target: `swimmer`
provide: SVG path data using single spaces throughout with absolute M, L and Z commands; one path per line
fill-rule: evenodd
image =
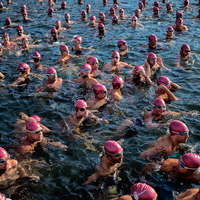
M 105 34 L 105 28 L 104 24 L 100 23 L 98 25 L 99 36 L 104 36 Z
M 84 183 L 82 185 L 86 186 L 87 185 L 92 184 L 93 182 L 98 180 L 98 178 L 103 178 L 108 176 L 114 173 L 113 177 L 114 176 L 117 176 L 117 172 L 116 170 L 121 166 L 123 159 L 123 148 L 116 142 L 112 140 L 110 140 L 106 142 L 103 149 L 104 150 L 104 154 L 101 158 L 101 159 L 100 163 L 96 169 L 96 173 L 87 178 L 89 179 Z
M 26 113 L 21 112 L 17 115 L 17 119 L 16 119 L 13 132 L 15 137 L 20 138 L 25 137 L 27 133 L 26 132 L 26 124 L 30 121 L 37 121 L 35 122 L 39 123 L 43 130 L 42 131 L 43 134 L 46 134 L 50 132 L 51 130 L 49 129 L 45 126 L 41 124 L 41 118 L 37 115 L 33 115 L 29 117 L 25 114 Z
M 76 80 L 75 78 L 75 83 L 81 83 L 86 85 L 87 87 L 91 88 L 95 87 L 93 86 L 99 83 L 98 82 L 96 79 L 92 78 L 91 72 L 92 70 L 91 66 L 89 64 L 85 64 L 81 66 L 80 71 L 80 78 L 79 76 Z
M 199 200 L 200 198 L 200 189 L 198 188 L 190 188 L 192 189 L 188 189 L 184 192 L 179 195 L 176 199 L 177 200 Z
M 198 15 L 193 18 L 200 18 L 200 10 L 199 8 Z
M 9 39 L 9 35 L 6 33 L 4 33 L 2 37 L 3 41 L 2 45 L 3 47 L 3 49 L 14 50 L 19 46 L 15 43 L 10 41 Z
M 139 8 L 141 11 L 145 9 L 144 6 L 145 5 L 141 2 L 138 3 Z
M 20 25 L 18 25 L 17 28 L 17 35 L 15 35 L 12 37 L 12 41 L 21 42 L 22 40 L 22 38 L 26 37 L 30 40 L 31 39 L 27 34 L 26 36 L 23 32 L 23 27 Z
M 150 77 L 156 75 L 156 74 L 158 71 L 158 69 L 162 69 L 161 68 L 168 71 L 170 70 L 164 66 L 161 58 L 156 56 L 157 55 L 152 52 L 150 52 L 149 54 L 148 52 L 147 59 L 146 58 L 145 63 L 143 67 L 144 67 L 146 75 Z
M 4 7 L 2 2 L 0 2 L 0 10 L 2 10 L 6 8 L 7 7 Z
M 123 88 L 124 81 L 123 80 L 121 77 L 115 77 L 112 81 L 113 88 L 110 89 L 108 93 L 110 98 L 114 100 L 115 100 L 119 101 L 123 99 L 123 97 L 120 90 Z
M 66 28 L 62 28 L 61 25 L 61 21 L 59 20 L 58 19 L 55 23 L 55 27 L 59 35 L 63 30 L 66 30 Z
M 150 17 L 159 17 L 159 8 L 158 7 L 154 7 L 153 10 L 153 15 Z
M 53 15 L 54 9 L 53 8 L 49 8 L 47 12 L 49 17 L 53 17 L 54 13 Z
M 40 85 L 36 91 L 36 92 L 41 93 L 45 91 L 52 94 L 53 93 L 58 91 L 62 88 L 62 84 L 63 80 L 62 79 L 57 77 L 57 73 L 55 69 L 51 67 L 50 67 L 46 70 L 46 74 L 48 79 L 41 85 Z
M 6 29 L 4 28 L 9 29 L 12 27 L 18 25 L 16 23 L 12 23 L 10 18 L 7 17 L 5 20 L 5 25 L 1 27 L 0 28 L 1 29 Z
M 53 1 L 54 0 L 48 0 L 48 6 L 54 6 L 55 5 Z
M 52 28 L 51 31 L 51 36 L 47 37 L 47 39 L 45 41 L 46 45 L 47 44 L 50 42 L 58 42 L 58 38 L 62 37 L 64 37 L 59 35 L 58 37 L 58 30 L 57 32 L 56 28 Z
M 191 53 L 191 49 L 190 49 L 189 45 L 185 44 L 183 44 L 181 48 L 181 50 L 177 56 L 175 58 L 175 66 L 180 68 L 183 69 L 183 67 L 181 67 L 181 63 L 183 63 L 187 64 L 190 59 L 191 59 L 193 55 L 196 55 L 193 53 Z
M 26 86 L 30 80 L 30 68 L 28 64 L 26 63 L 23 63 L 19 64 L 18 68 L 18 72 L 20 72 L 19 76 L 18 77 L 13 83 L 8 86 L 13 87 L 17 87 Z
M 118 0 L 113 0 L 113 4 L 119 4 Z
M 135 11 L 135 15 L 138 19 L 141 15 L 141 10 L 140 9 L 136 9 Z
M 85 10 L 82 10 L 81 12 L 81 16 L 80 20 L 82 21 L 86 21 L 87 19 L 87 14 Z
M 28 15 L 26 11 L 23 11 L 22 14 L 23 18 L 23 22 L 26 23 L 32 21 L 32 19 L 27 17 Z
M 135 16 L 132 17 L 132 22 L 128 25 L 131 26 L 135 28 L 140 27 L 140 28 L 144 28 L 144 26 L 142 24 L 138 23 L 138 18 Z
M 127 54 L 128 52 L 128 47 L 126 41 L 122 40 L 119 40 L 118 42 L 119 52 L 120 56 L 123 56 Z
M 173 34 L 174 30 L 172 26 L 170 26 L 168 27 L 166 32 L 167 32 L 166 36 L 166 40 L 168 40 L 174 38 L 172 37 L 176 35 Z
M 27 136 L 19 141 L 19 144 L 16 144 L 14 147 L 14 151 L 15 149 L 18 160 L 22 160 L 22 159 L 26 158 L 32 154 L 37 146 L 40 144 L 47 146 L 47 145 L 51 145 L 66 150 L 67 147 L 59 142 L 50 142 L 45 138 L 43 136 L 43 132 L 42 134 L 43 129 L 41 128 L 40 124 L 35 121 L 30 121 L 26 124 L 26 128 Z
M 70 50 L 75 51 L 77 53 L 82 52 L 82 50 L 88 49 L 84 47 L 82 47 L 80 46 L 82 42 L 82 40 L 81 36 L 76 36 L 73 41 L 73 43 L 74 47 L 70 48 Z
M 63 10 L 67 8 L 66 3 L 66 1 L 64 1 L 61 3 L 61 7 L 56 10 L 62 10 L 63 8 Z
M 183 19 L 183 13 L 181 12 L 177 12 L 176 15 L 176 19 L 181 18 Z
M 91 9 L 91 5 L 89 4 L 87 4 L 86 7 L 86 12 L 89 13 L 90 13 Z
M 188 29 L 188 27 L 184 25 L 183 24 L 183 19 L 182 18 L 178 18 L 176 21 L 176 23 L 174 26 L 173 24 L 173 28 L 176 30 L 174 31 L 187 31 Z
M 32 48 L 44 47 L 41 45 L 30 45 L 27 37 L 23 37 L 22 40 L 22 47 L 17 51 L 21 52 L 24 51 L 28 51 Z
M 107 73 L 111 73 L 113 72 L 117 73 L 124 69 L 125 68 L 134 68 L 134 66 L 128 64 L 120 61 L 120 55 L 118 51 L 114 51 L 112 54 L 111 60 L 112 59 L 111 63 L 108 63 L 103 66 L 102 71 Z
M 148 40 L 149 38 L 149 43 L 142 45 L 143 48 L 154 49 L 155 49 L 159 48 L 162 44 L 157 42 L 157 38 L 154 34 L 150 34 L 152 35 L 149 35 Z
M 110 7 L 110 13 L 107 15 L 111 16 L 115 15 L 115 13 L 116 15 L 115 10 L 113 6 L 111 9 Z
M 70 15 L 71 14 L 67 13 L 65 15 L 65 22 L 62 22 L 62 25 L 69 25 L 75 23 L 72 21 L 70 21 Z
M 155 96 L 160 98 L 164 100 L 166 102 L 172 101 L 176 101 L 179 99 L 175 97 L 175 95 L 170 91 L 172 91 L 182 88 L 182 87 L 177 84 L 173 83 L 168 77 L 164 76 L 160 76 L 157 80 L 158 89 L 155 92 Z
M 14 2 L 14 3 L 10 1 L 12 0 L 6 0 L 7 4 L 7 5 L 18 4 Z
M 107 5 L 107 0 L 103 0 L 103 4 L 104 6 Z
M 105 86 L 101 84 L 100 85 L 99 83 L 94 85 L 93 89 L 95 96 L 93 96 L 87 100 L 88 109 L 93 110 L 99 109 L 102 106 L 106 104 L 108 100 L 107 95 L 107 90 Z
M 36 51 L 34 52 L 32 58 L 33 56 L 33 61 L 30 62 L 30 67 L 33 69 L 35 69 L 39 71 L 42 71 L 43 67 L 40 63 L 41 58 L 41 54 L 40 56 L 39 52 Z
M 59 126 L 63 129 L 65 127 L 70 128 L 72 132 L 72 133 L 71 137 L 74 138 L 73 134 L 81 134 L 79 130 L 79 126 L 86 120 L 89 119 L 94 120 L 105 123 L 109 123 L 108 121 L 103 119 L 96 116 L 90 111 L 88 110 L 87 103 L 85 101 L 78 99 L 75 103 L 75 107 L 76 113 L 73 113 L 69 115 L 69 116 L 64 119 L 66 120 L 62 120 L 59 122 Z
M 192 9 L 193 8 L 189 7 L 189 2 L 191 1 L 187 0 L 184 0 L 184 6 L 179 7 L 184 9 L 184 10 L 188 9 Z
M 142 65 L 140 65 L 136 66 L 133 70 L 133 76 L 131 77 L 126 78 L 125 81 L 130 84 L 133 85 L 131 84 L 138 85 L 143 85 L 145 84 L 154 85 L 154 84 L 151 80 L 149 76 L 147 76 L 144 69 Z
M 176 120 L 175 120 L 171 122 L 169 126 L 169 132 L 165 135 L 159 138 L 155 143 L 151 144 L 150 148 L 142 153 L 140 156 L 148 161 L 156 160 L 160 160 L 162 158 L 166 158 L 169 156 L 173 155 L 173 152 L 178 149 L 180 143 L 186 143 L 188 138 L 189 138 L 189 131 L 187 127 L 183 122 Z
M 92 56 L 87 59 L 87 64 L 89 64 L 90 65 L 92 69 L 91 73 L 92 77 L 96 78 L 97 77 L 101 75 L 102 74 L 100 70 L 98 69 L 99 65 L 98 59 L 95 57 Z
M 24 11 L 28 11 L 26 9 L 26 5 L 24 4 L 22 5 L 21 6 L 21 10 L 17 11 L 17 13 L 21 13 L 19 12 L 23 13 Z
M 97 20 L 97 23 L 104 23 L 105 21 L 105 14 L 102 12 L 100 12 L 99 15 L 99 20 Z
M 116 10 L 118 10 L 118 5 L 117 4 L 113 4 L 113 8 Z
M 120 9 L 119 12 L 119 16 L 120 20 L 127 19 L 128 19 L 128 16 L 126 15 L 124 15 L 124 9 Z
M 65 45 L 61 45 L 60 48 L 61 56 L 58 61 L 59 62 L 61 66 L 66 66 L 64 65 L 68 63 L 66 62 L 69 62 L 72 57 L 77 57 L 72 55 L 69 53 L 69 50 L 67 46 Z
M 131 191 L 131 195 L 124 195 L 118 198 L 110 199 L 113 200 L 137 200 L 135 199 L 140 200 L 157 200 L 158 195 L 157 194 L 155 190 L 150 186 L 145 183 L 138 183 L 134 185 L 133 184 Z
M 95 26 L 99 24 L 96 22 L 96 18 L 95 15 L 93 15 L 90 17 L 90 21 L 86 24 L 88 25 Z
M 166 5 L 166 13 L 171 13 L 175 11 L 172 7 L 172 4 L 168 3 Z
M 200 164 L 200 156 L 194 153 L 186 153 L 178 159 L 169 158 L 163 162 L 161 167 L 161 171 L 166 172 L 168 173 L 170 177 L 182 179 L 183 181 L 185 180 L 189 181 L 193 183 L 198 183 L 200 180 L 200 174 L 199 170 Z M 180 134 L 185 134 L 185 130 L 184 132 L 181 132 L 181 130 L 176 130 L 178 131 L 173 131 L 172 133 L 177 135 Z
M 161 6 L 159 6 L 159 2 L 158 1 L 154 1 L 154 9 L 156 7 L 160 9 L 160 8 L 164 8 Z
M 180 113 L 178 113 L 170 111 L 166 111 L 166 105 L 164 100 L 160 98 L 156 98 L 154 101 L 154 103 L 153 107 L 154 107 L 153 111 L 150 111 L 144 114 L 143 119 L 145 122 L 146 127 L 149 129 L 156 128 L 160 126 L 162 125 L 158 123 L 160 122 L 159 121 L 163 122 L 161 121 L 166 117 L 168 117 L 172 115 L 180 115 Z M 164 123 L 163 125 L 165 125 Z
M 112 23 L 113 25 L 118 23 L 118 19 L 117 15 L 114 14 L 112 17 Z

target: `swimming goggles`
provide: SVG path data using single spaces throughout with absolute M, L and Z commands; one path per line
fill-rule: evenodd
M 27 130 L 25 131 L 33 133 L 37 134 L 43 131 L 43 128 L 39 129 L 41 130 L 31 131 Z
M 10 154 L 5 160 L 1 159 L 3 160 L 0 160 L 0 164 L 4 164 L 6 161 L 10 159 Z
M 56 73 L 53 73 L 49 74 L 45 74 L 48 75 L 53 76 L 58 74 Z
M 160 79 L 159 77 L 159 82 L 163 83 L 167 86 L 169 86 L 170 83 L 167 83 L 160 80 Z
M 174 131 L 170 128 L 169 127 L 169 131 L 175 133 L 180 134 L 178 135 L 184 136 L 188 134 L 189 132 L 189 130 L 181 132 L 178 132 Z
M 178 164 L 179 162 L 182 169 L 196 170 L 200 167 L 196 168 L 190 168 L 185 166 L 180 160 L 180 159 L 179 157 Z
M 166 106 L 162 106 L 156 105 L 154 106 L 158 109 L 162 109 L 160 108 L 166 109 Z
M 117 158 L 120 157 L 123 153 L 123 149 L 121 153 L 116 154 L 112 154 L 105 150 L 105 148 L 103 148 L 104 150 L 104 152 Z

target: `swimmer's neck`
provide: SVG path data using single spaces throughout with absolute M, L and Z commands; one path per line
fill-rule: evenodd
M 156 49 L 157 48 L 157 44 L 153 45 L 152 44 L 151 46 L 149 42 L 148 45 L 151 49 L 152 48 Z
M 115 65 L 112 61 L 111 64 L 113 66 L 119 67 L 120 62 L 117 62 Z
M 154 110 L 153 113 L 152 112 L 154 119 L 155 117 L 155 120 L 159 119 L 163 117 L 163 115 L 161 115 L 157 114 Z

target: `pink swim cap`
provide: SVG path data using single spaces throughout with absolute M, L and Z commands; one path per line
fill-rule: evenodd
M 154 106 L 160 105 L 163 104 L 161 105 L 166 105 L 164 100 L 161 98 L 156 98 L 154 101 Z
M 80 45 L 82 41 L 82 40 L 81 36 L 77 36 L 73 39 L 77 39 L 75 40 L 79 41 Z
M 148 39 L 149 37 L 149 40 L 153 41 L 157 41 L 157 37 L 153 34 L 149 35 Z
M 0 147 L 0 159 L 4 159 L 9 157 L 9 154 L 8 153 L 4 148 Z
M 144 4 L 141 2 L 138 3 L 139 6 L 143 6 Z
M 81 15 L 86 15 L 86 11 L 84 10 L 82 10 L 81 13 Z
M 6 33 L 4 33 L 2 37 L 3 37 L 3 38 L 7 36 L 8 37 L 10 36 Z
M 81 67 L 81 69 L 88 69 L 91 74 L 92 69 L 90 65 L 88 64 L 83 64 Z
M 159 11 L 159 8 L 158 7 L 154 7 L 153 10 L 154 11 Z
M 90 18 L 90 20 L 95 20 L 96 22 L 96 18 L 95 15 L 92 15 Z
M 154 5 L 158 5 L 160 3 L 158 1 L 154 1 Z
M 119 12 L 123 12 L 122 11 L 124 12 L 124 9 L 120 9 Z
M 87 103 L 83 100 L 80 100 L 80 99 L 76 101 L 75 104 L 75 108 L 83 108 L 87 107 Z
M 182 18 L 178 18 L 176 21 L 176 25 L 178 23 L 183 24 L 183 19 Z
M 46 70 L 46 74 L 49 74 L 56 73 L 56 70 L 52 67 L 50 67 Z
M 147 59 L 156 58 L 157 58 L 156 54 L 152 53 L 154 52 L 149 52 L 147 55 Z
M 54 12 L 54 9 L 53 8 L 49 8 L 48 11 L 49 12 Z
M 0 2 L 0 5 L 3 6 L 3 4 L 4 3 Z
M 58 19 L 55 23 L 55 25 L 57 25 L 61 24 L 61 21 L 59 20 Z
M 133 16 L 132 19 L 132 21 L 137 21 L 139 19 L 135 16 Z
M 65 18 L 68 17 L 70 17 L 70 15 L 71 14 L 67 13 L 65 14 Z
M 57 32 L 56 28 L 52 28 L 51 31 L 51 33 L 57 33 Z
M 136 9 L 135 12 L 136 13 L 141 13 L 141 10 L 140 9 Z
M 95 57 L 92 56 L 87 59 L 87 64 L 93 65 L 94 61 L 95 62 L 99 60 Z
M 118 7 L 118 5 L 117 4 L 113 4 L 113 6 L 116 10 Z
M 173 27 L 171 26 L 170 25 L 167 29 L 167 31 L 173 31 Z
M 179 133 L 183 132 L 188 131 L 188 127 L 183 122 L 176 120 L 175 120 L 171 122 L 169 128 L 169 130 L 172 136 L 177 135 Z
M 186 153 L 188 154 L 183 154 L 185 155 L 181 156 L 183 162 L 182 162 L 186 167 L 190 168 L 194 168 L 194 170 L 200 167 L 200 156 L 194 153 Z
M 157 83 L 158 87 L 160 85 L 169 86 L 170 82 L 170 79 L 168 77 L 164 76 L 160 76 L 159 78 L 158 76 Z
M 104 24 L 100 23 L 98 25 L 98 29 L 104 28 Z
M 191 50 L 190 49 L 189 45 L 185 44 L 183 44 L 181 48 L 181 51 L 187 50 Z
M 4 195 L 0 193 L 0 200 L 6 200 L 7 199 Z
M 35 119 L 37 123 L 40 123 L 41 122 L 41 118 L 37 115 L 32 115 L 31 117 Z
M 93 88 L 95 95 L 96 93 L 96 91 L 101 91 L 99 92 L 106 91 L 107 91 L 106 87 L 102 84 L 95 84 Z
M 168 3 L 166 5 L 167 9 L 169 7 L 171 7 L 171 5 L 172 4 Z
M 26 63 L 21 63 L 20 65 L 19 63 L 18 70 L 19 71 L 24 71 L 22 72 L 27 71 L 27 69 L 30 69 L 29 65 Z
M 189 0 L 186 0 L 183 2 L 189 4 Z
M 11 22 L 11 19 L 7 17 L 5 20 L 7 22 Z
M 144 69 L 142 65 L 137 65 L 134 69 L 134 71 L 138 70 L 139 71 L 144 71 Z
M 111 140 L 110 140 L 106 142 L 104 146 L 104 150 L 107 151 L 104 153 L 108 154 L 110 153 L 113 154 L 118 154 L 121 150 L 122 152 L 122 146 L 121 148 L 120 144 L 115 141 Z
M 118 43 L 118 47 L 120 47 L 124 44 L 122 43 L 126 43 L 127 42 L 123 40 L 119 40 Z
M 60 50 L 67 51 L 68 49 L 69 48 L 65 45 L 61 45 L 60 48 Z
M 144 183 L 138 183 L 134 185 L 133 186 L 131 190 L 131 196 L 133 196 L 135 200 L 153 200 L 157 195 L 156 191 L 150 186 Z
M 26 9 L 26 5 L 24 4 L 20 7 Z
M 114 51 L 112 54 L 112 57 L 119 57 L 120 59 L 120 55 L 118 51 Z
M 109 9 L 111 10 L 109 11 L 114 11 L 114 7 L 113 7 Z
M 28 40 L 28 38 L 27 37 L 23 37 L 22 40 L 22 42 Z
M 182 18 L 183 17 L 183 13 L 181 12 L 177 12 L 176 15 L 176 17 Z
M 105 14 L 102 12 L 99 13 L 99 19 L 101 17 L 105 17 Z
M 124 82 L 122 78 L 120 77 L 115 77 L 112 81 L 113 89 L 119 89 Z
M 116 16 L 115 13 L 112 17 L 112 18 L 114 21 L 118 20 L 117 14 Z
M 66 1 L 63 1 L 61 4 L 61 6 L 64 5 L 66 5 Z
M 86 8 L 91 8 L 91 6 L 92 5 L 88 4 L 87 3 Z
M 107 0 L 103 0 L 104 3 L 107 3 Z
M 33 58 L 41 59 L 41 56 L 37 51 L 33 53 Z
M 40 124 L 35 121 L 30 121 L 26 124 L 26 128 L 27 132 L 31 131 L 35 131 L 36 129 L 41 128 Z
M 17 31 L 18 30 L 22 29 L 23 31 L 23 27 L 20 25 L 18 25 L 17 27 Z

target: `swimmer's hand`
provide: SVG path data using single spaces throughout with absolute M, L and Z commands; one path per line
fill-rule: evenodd
M 102 120 L 102 122 L 107 124 L 110 123 L 106 120 Z
M 163 85 L 159 85 L 158 90 L 164 91 L 168 90 L 166 89 L 168 88 Z

